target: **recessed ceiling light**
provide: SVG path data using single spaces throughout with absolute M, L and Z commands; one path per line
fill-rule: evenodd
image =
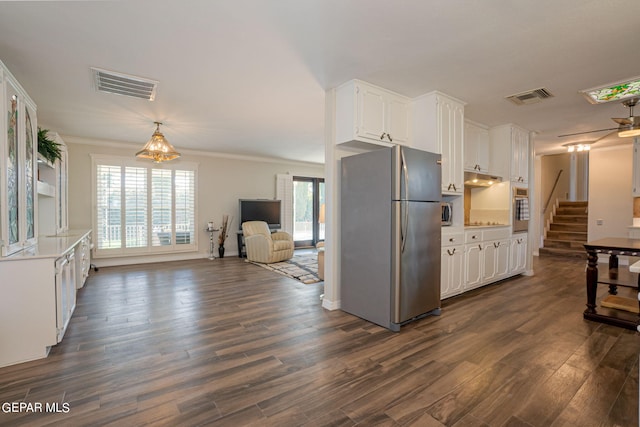
M 640 76 L 628 80 L 612 83 L 602 86 L 580 91 L 578 92 L 585 96 L 587 100 L 593 104 L 597 104 L 623 100 L 623 99 L 640 96 Z

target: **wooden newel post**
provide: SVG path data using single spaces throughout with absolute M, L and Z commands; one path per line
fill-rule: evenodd
M 584 313 L 589 313 L 593 314 L 596 313 L 596 308 L 595 300 L 596 302 L 597 283 L 598 279 L 597 274 L 598 274 L 597 267 L 598 257 L 596 251 L 587 251 L 587 269 L 586 273 L 587 301 L 587 307 Z

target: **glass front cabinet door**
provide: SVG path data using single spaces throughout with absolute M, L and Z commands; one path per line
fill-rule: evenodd
M 5 66 L 0 61 L 0 77 L 3 99 L 1 112 L 4 118 L 0 132 L 0 168 L 0 256 L 7 256 L 37 243 L 37 177 L 36 173 L 37 135 L 36 106 Z

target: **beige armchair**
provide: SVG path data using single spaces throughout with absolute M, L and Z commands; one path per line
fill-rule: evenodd
M 283 231 L 271 233 L 266 222 L 260 221 L 247 221 L 242 224 L 242 228 L 244 237 L 247 256 L 248 261 L 264 263 L 271 263 L 278 262 L 290 259 L 293 255 L 294 251 L 294 244 L 292 236 L 288 233 Z

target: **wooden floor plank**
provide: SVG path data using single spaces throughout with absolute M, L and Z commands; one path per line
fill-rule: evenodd
M 55 402 L 69 404 L 69 413 L 0 413 L 1 426 L 95 425 L 332 426 L 377 425 L 385 426 L 462 427 L 634 426 L 638 424 L 638 358 L 640 333 L 584 320 L 581 316 L 586 303 L 584 260 L 535 258 L 535 276 L 514 278 L 443 301 L 442 316 L 431 316 L 409 324 L 397 334 L 343 312 L 324 310 L 321 306 L 322 283 L 306 285 L 236 258 L 102 268 L 91 274 L 84 288 L 78 292 L 77 307 L 62 343 L 52 348 L 48 358 L 0 369 L 0 402 Z M 606 297 L 606 286 L 598 290 L 598 298 Z

